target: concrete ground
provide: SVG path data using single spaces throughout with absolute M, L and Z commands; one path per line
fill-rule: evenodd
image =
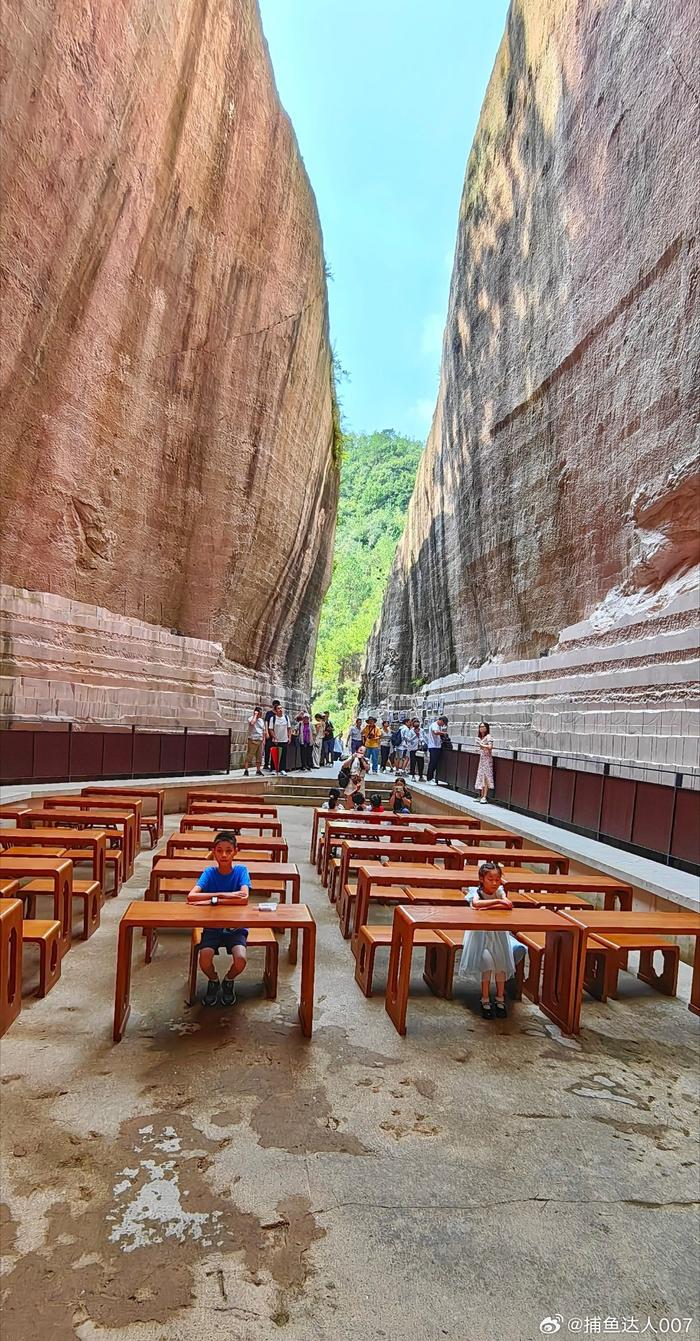
M 26 997 L 23 1012 L 1 1044 L 3 1339 L 189 1341 L 219 1333 L 243 1341 L 282 1336 L 298 1341 L 378 1338 L 419 1341 L 529 1341 L 546 1332 L 627 1332 L 678 1334 L 660 1320 L 695 1318 L 679 1334 L 698 1337 L 698 1022 L 680 1000 L 666 1000 L 624 974 L 621 1000 L 604 1006 L 586 999 L 581 1037 L 567 1040 L 529 1003 L 517 1004 L 505 1024 L 484 1022 L 476 1013 L 477 996 L 459 988 L 452 1004 L 433 998 L 423 984 L 421 954 L 417 952 L 406 1039 L 397 1036 L 382 1006 L 386 959 L 378 955 L 377 996 L 365 1001 L 353 981 L 351 953 L 308 859 L 310 811 L 284 807 L 280 817 L 319 927 L 314 1037 L 303 1041 L 296 1020 L 298 976 L 282 954 L 279 999 L 268 1003 L 262 993 L 260 952 L 252 952 L 235 1009 L 210 1011 L 183 1003 L 189 945 L 182 934 L 165 937 L 150 968 L 135 960 L 131 1017 L 123 1043 L 111 1045 L 116 928 L 127 897 L 143 891 L 151 855 L 143 853 L 131 883 L 103 909 L 102 927 L 87 944 L 75 943 L 58 985 L 42 1003 Z

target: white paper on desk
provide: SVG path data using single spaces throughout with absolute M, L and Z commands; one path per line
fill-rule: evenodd
M 263 911 L 276 911 L 278 907 L 278 903 L 274 902 L 262 902 L 258 904 L 258 908 Z

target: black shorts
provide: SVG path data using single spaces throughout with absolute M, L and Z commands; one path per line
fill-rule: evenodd
M 224 948 L 227 953 L 231 954 L 234 947 L 245 947 L 249 933 L 248 929 L 242 928 L 231 929 L 227 928 L 204 928 L 199 949 L 210 949 L 216 953 L 220 948 Z

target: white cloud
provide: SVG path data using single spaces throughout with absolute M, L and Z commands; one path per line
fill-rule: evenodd
M 421 338 L 421 351 L 432 358 L 441 353 L 444 327 L 444 315 L 440 313 L 432 313 L 426 317 L 423 323 Z

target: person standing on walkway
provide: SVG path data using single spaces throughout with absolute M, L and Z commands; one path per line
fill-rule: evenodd
M 263 745 L 265 734 L 265 725 L 261 708 L 255 708 L 252 715 L 248 720 L 246 753 L 244 767 L 244 776 L 248 776 L 250 768 L 255 764 L 257 776 L 262 776 Z
M 431 723 L 427 733 L 427 739 L 429 759 L 427 777 L 427 781 L 438 786 L 438 771 L 443 739 L 447 734 L 448 718 L 441 716 Z
M 380 735 L 380 772 L 386 773 L 391 753 L 391 727 L 388 719 L 382 719 Z
M 310 715 L 308 712 L 303 712 L 299 720 L 298 733 L 298 738 L 301 760 L 301 771 L 311 771 L 312 767 L 313 753 L 313 735 L 311 726 Z
M 317 768 L 321 766 L 321 760 L 325 731 L 325 721 L 323 715 L 317 713 L 314 720 L 312 753 L 313 755 L 313 767 Z
M 365 728 L 362 734 L 362 741 L 365 746 L 368 760 L 369 760 L 371 771 L 377 774 L 379 769 L 379 752 L 381 735 L 375 716 L 369 716 L 366 721 Z
M 264 719 L 265 728 L 264 751 L 264 768 L 270 772 L 274 771 L 271 764 L 271 748 L 273 743 L 272 732 L 272 726 L 275 716 L 276 709 L 280 706 L 280 701 L 273 698 L 271 708 L 266 711 Z
M 478 727 L 476 743 L 479 751 L 479 761 L 475 785 L 477 792 L 481 791 L 480 802 L 485 804 L 487 801 L 488 791 L 494 787 L 493 761 L 493 740 L 490 734 L 490 728 L 488 723 L 482 721 Z
M 277 701 L 270 730 L 271 736 L 271 748 L 274 752 L 270 758 L 276 761 L 275 771 L 279 775 L 287 775 L 287 753 L 291 732 L 291 725 L 289 717 L 284 713 L 281 705 Z
M 332 761 L 335 732 L 334 727 L 328 712 L 323 713 L 324 727 L 324 734 L 321 752 L 321 766 L 328 766 Z
M 422 781 L 426 745 L 420 725 L 419 719 L 415 718 L 407 723 L 407 730 L 405 739 L 409 754 L 409 768 L 411 779 L 416 781 L 416 772 L 419 781 Z
M 350 728 L 347 737 L 347 745 L 350 753 L 354 755 L 362 743 L 362 719 L 357 717 L 354 723 Z

